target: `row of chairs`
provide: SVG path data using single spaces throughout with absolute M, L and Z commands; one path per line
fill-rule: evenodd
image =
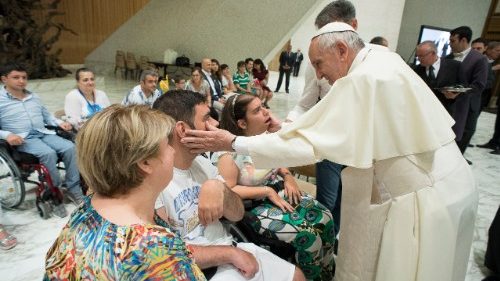
M 150 69 L 157 69 L 153 64 L 149 63 L 149 57 L 145 56 L 140 56 L 140 60 L 138 61 L 133 53 L 129 52 L 125 52 L 117 49 L 115 57 L 115 66 L 114 73 L 116 76 L 116 71 L 120 70 L 124 79 L 128 79 L 129 76 L 132 79 L 139 79 L 140 75 L 141 75 L 142 71 Z

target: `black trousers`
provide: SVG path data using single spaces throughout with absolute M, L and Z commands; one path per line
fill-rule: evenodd
M 491 270 L 498 277 L 500 277 L 500 207 L 497 212 L 489 229 L 488 237 L 488 241 L 487 248 L 485 256 L 485 266 Z
M 480 94 L 479 96 L 475 96 L 471 97 L 470 103 L 463 134 L 461 139 L 457 143 L 460 150 L 463 154 L 467 148 L 467 147 L 475 132 L 478 119 L 481 111 L 481 106 L 480 104 L 481 98 Z
M 301 63 L 295 63 L 294 65 L 293 72 L 293 76 L 297 77 L 300 69 Z
M 291 71 L 291 69 L 287 70 L 284 70 L 280 69 L 279 73 L 279 77 L 277 85 L 275 92 L 278 92 L 280 89 L 282 83 L 283 77 L 283 75 L 287 75 L 285 77 L 285 89 L 288 93 L 289 89 L 289 83 Z
M 500 110 L 498 107 L 497 110 L 496 119 L 495 123 L 494 132 L 493 136 L 489 142 L 490 143 L 497 146 L 500 146 Z

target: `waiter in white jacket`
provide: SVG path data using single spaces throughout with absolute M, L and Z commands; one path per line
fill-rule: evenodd
M 275 133 L 249 137 L 239 137 L 207 125 L 211 131 L 188 131 L 189 136 L 182 140 L 195 151 L 235 150 L 239 153 L 251 155 L 256 167 L 275 167 L 311 164 L 320 159 L 325 159 L 348 166 L 342 173 L 343 190 L 341 231 L 337 263 L 336 280 L 376 280 L 385 281 L 464 280 L 472 238 L 478 198 L 472 174 L 454 141 L 455 136 L 451 128 L 454 122 L 428 87 L 397 54 L 368 49 L 350 25 L 337 22 L 326 25 L 317 32 L 311 41 L 309 56 L 319 78 L 324 77 L 332 84 L 331 91 L 316 105 L 294 122 Z

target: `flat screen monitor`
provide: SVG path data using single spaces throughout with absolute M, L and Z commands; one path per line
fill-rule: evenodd
M 437 49 L 437 53 L 439 57 L 444 57 L 451 53 L 451 48 L 449 45 L 450 29 L 443 28 L 426 25 L 421 25 L 418 41 L 418 45 L 419 44 L 425 41 L 433 41 L 436 45 Z M 418 60 L 415 55 L 415 64 L 419 64 Z

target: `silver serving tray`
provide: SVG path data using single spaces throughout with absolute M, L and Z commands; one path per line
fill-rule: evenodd
M 443 91 L 454 92 L 459 93 L 463 93 L 468 91 L 472 89 L 472 88 L 453 87 L 443 87 L 438 89 L 438 90 Z

